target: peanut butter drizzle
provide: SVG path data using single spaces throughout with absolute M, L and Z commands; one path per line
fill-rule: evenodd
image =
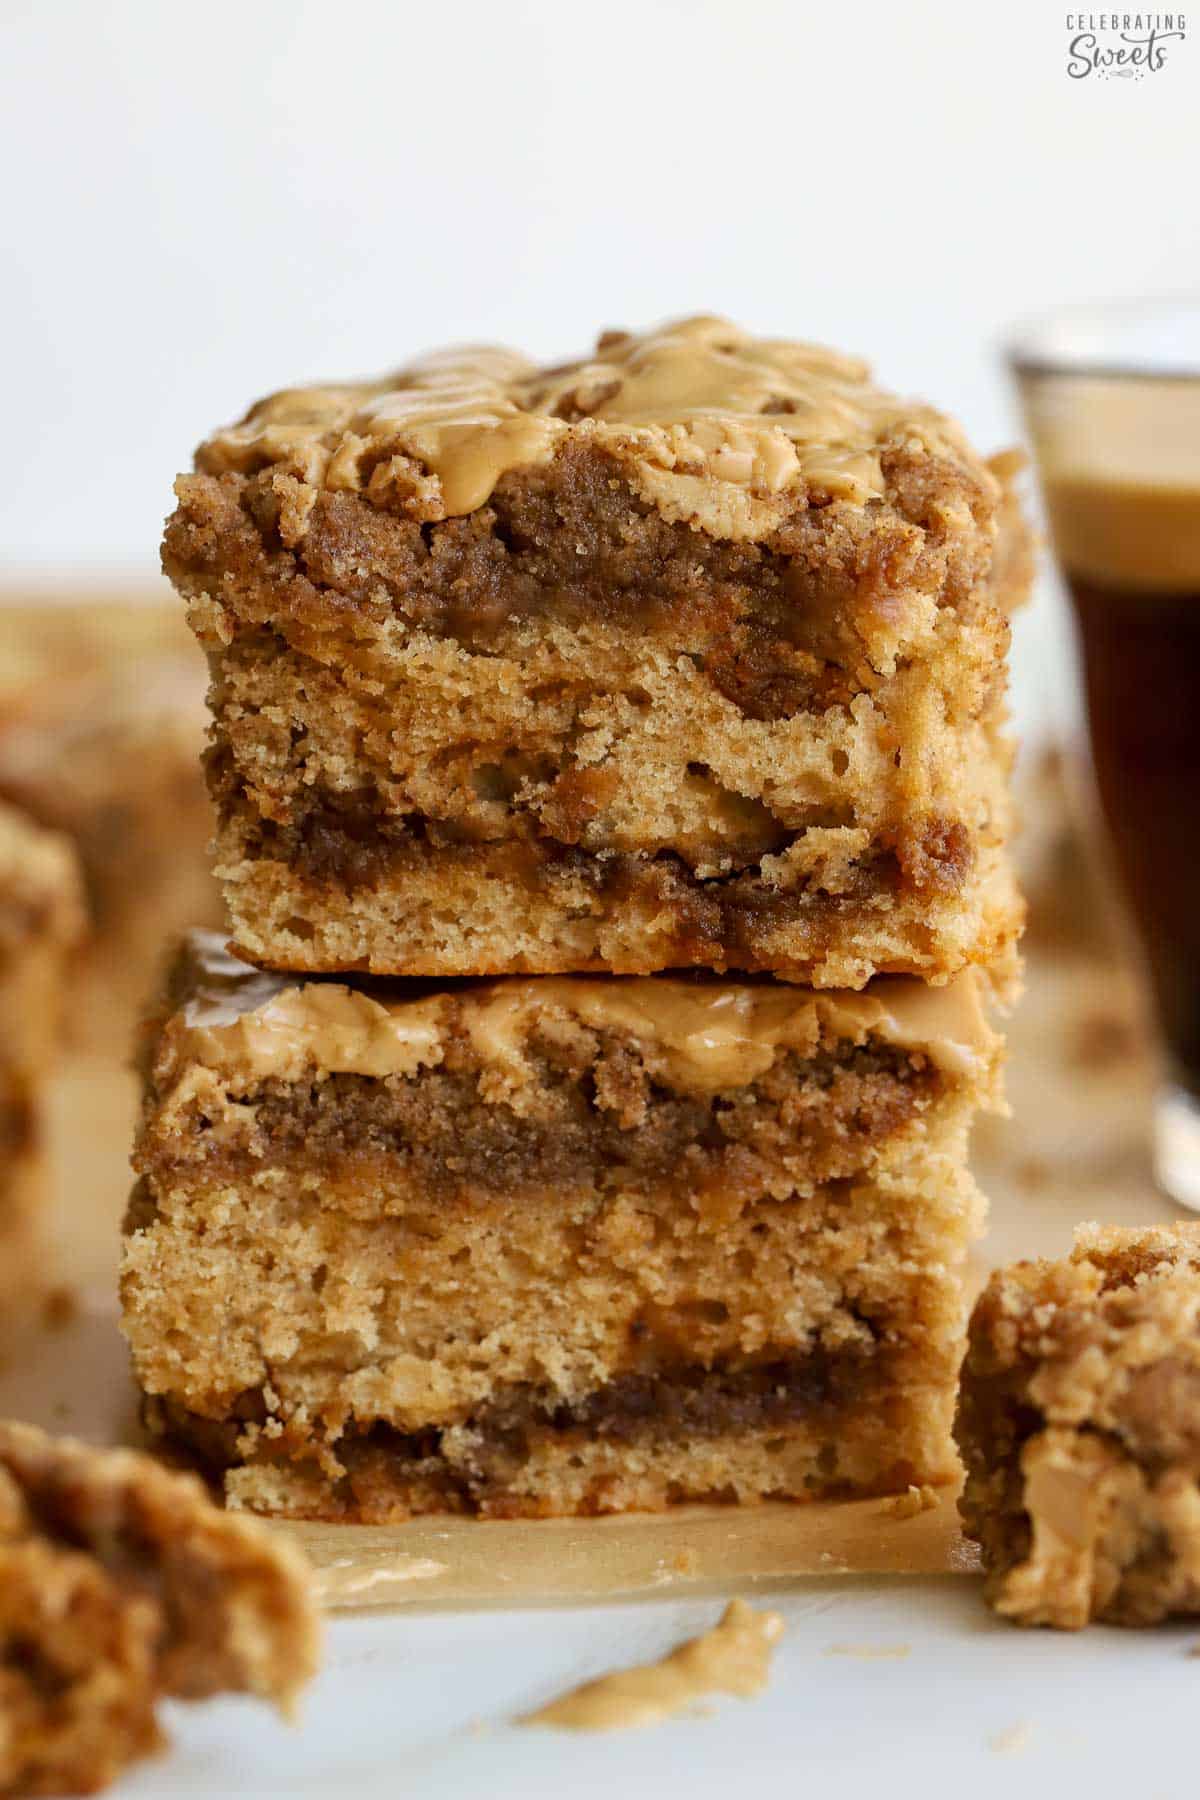
M 539 1018 L 561 1014 L 593 1029 L 621 1031 L 634 1039 L 651 1069 L 682 1089 L 707 1093 L 744 1085 L 765 1073 L 782 1050 L 812 1056 L 824 1041 L 877 1039 L 924 1055 L 958 1078 L 980 1077 L 993 1063 L 999 1041 L 986 1020 L 977 978 L 969 972 L 937 990 L 905 977 L 882 980 L 863 993 L 819 992 L 779 985 L 730 982 L 693 983 L 665 977 L 511 979 L 412 999 L 392 999 L 383 983 L 370 992 L 328 981 L 308 982 L 257 972 L 227 955 L 217 934 L 197 932 L 190 939 L 191 988 L 173 1031 L 180 1058 L 244 1080 L 296 1079 L 306 1071 L 407 1076 L 440 1062 L 455 1010 L 482 1063 L 504 1075 L 522 1071 L 528 1038 Z
M 773 1612 L 756 1613 L 742 1599 L 734 1599 L 712 1630 L 685 1642 L 659 1661 L 616 1671 L 586 1683 L 520 1720 L 521 1725 L 581 1731 L 608 1731 L 660 1724 L 711 1693 L 726 1693 L 750 1699 L 767 1685 L 771 1653 L 785 1629 L 780 1615 Z
M 677 1086 L 711 1092 L 748 1084 L 767 1072 L 781 1050 L 812 1056 L 824 1042 L 838 1037 L 860 1043 L 871 1037 L 924 1053 L 956 1075 L 977 1073 L 994 1047 L 975 978 L 969 975 L 939 990 L 917 981 L 895 980 L 862 994 L 743 983 L 696 984 L 659 976 L 607 979 L 556 977 L 504 985 L 472 1017 L 467 1028 L 482 1057 L 501 1063 L 516 1059 L 538 1010 L 556 1004 L 593 1029 L 626 1031 Z
M 217 933 L 194 932 L 188 942 L 196 984 L 184 1006 L 178 1047 L 183 1060 L 249 1080 L 294 1080 L 312 1069 L 382 1078 L 391 1075 L 412 1076 L 423 1065 L 441 1061 L 440 998 L 389 1007 L 361 992 L 336 983 L 293 983 L 282 977 L 254 970 L 227 954 Z
M 956 426 L 931 409 L 898 400 L 871 385 L 867 364 L 818 346 L 750 336 L 721 318 L 698 316 L 641 335 L 605 333 L 592 357 L 545 369 L 501 348 L 470 348 L 428 356 L 377 382 L 285 390 L 258 403 L 240 423 L 215 433 L 198 451 L 197 466 L 210 473 L 253 472 L 275 465 L 317 488 L 362 492 L 372 503 L 427 521 L 466 514 L 483 505 L 507 470 L 545 463 L 568 437 L 587 440 L 618 455 L 641 493 L 671 518 L 687 518 L 718 536 L 747 538 L 770 526 L 788 494 L 812 493 L 861 505 L 884 492 L 880 453 L 886 444 L 913 440 L 959 461 L 968 453 Z

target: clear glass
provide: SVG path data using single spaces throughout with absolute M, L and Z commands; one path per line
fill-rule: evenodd
M 1009 351 L 1037 460 L 1054 549 L 1073 608 L 1083 679 L 1092 768 L 1112 856 L 1143 951 L 1165 1050 L 1165 1075 L 1155 1114 L 1155 1169 L 1160 1186 L 1177 1202 L 1200 1211 L 1200 302 L 1200 297 L 1064 310 L 1019 332 Z

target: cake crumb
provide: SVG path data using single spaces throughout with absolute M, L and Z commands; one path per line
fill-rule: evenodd
M 1023 1626 L 1078 1630 L 1097 1620 L 1133 1627 L 1200 1612 L 1200 1546 L 1182 1508 L 1196 1487 L 1188 1436 L 1200 1287 L 1200 1222 L 1157 1227 L 1114 1227 L 1088 1222 L 1077 1227 L 1073 1251 L 1067 1259 L 1022 1261 L 994 1272 L 971 1313 L 955 1426 L 966 1477 L 959 1509 L 965 1536 L 981 1547 L 985 1598 L 997 1613 Z
M 829 1646 L 826 1654 L 831 1655 L 852 1657 L 862 1660 L 903 1660 L 911 1654 L 911 1645 L 907 1643 L 885 1644 L 865 1644 L 842 1643 Z
M 993 1735 L 988 1741 L 988 1748 L 994 1752 L 1004 1754 L 1018 1753 L 1027 1749 L 1032 1735 L 1032 1727 L 1028 1721 L 1021 1720 L 1016 1722 Z
M 883 1503 L 881 1510 L 884 1515 L 900 1520 L 906 1520 L 933 1509 L 939 1504 L 936 1490 L 927 1484 L 909 1486 L 904 1493 L 889 1497 Z

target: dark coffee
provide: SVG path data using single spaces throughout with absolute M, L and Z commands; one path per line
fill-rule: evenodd
M 1066 568 L 1080 636 L 1096 780 L 1118 868 L 1146 953 L 1161 1024 L 1176 1080 L 1200 1098 L 1200 593 L 1147 590 L 1077 575 Z

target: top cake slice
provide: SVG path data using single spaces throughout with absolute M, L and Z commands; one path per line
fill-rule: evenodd
M 1028 579 L 1024 529 L 1004 481 L 973 454 L 952 421 L 874 388 L 862 363 L 813 346 L 750 337 L 724 321 L 701 317 L 641 337 L 606 333 L 591 360 L 542 369 L 499 349 L 434 355 L 378 382 L 280 392 L 202 445 L 166 531 L 164 561 L 211 661 L 214 722 L 208 776 L 219 811 L 218 861 L 239 954 L 277 969 L 443 975 L 702 968 L 767 972 L 819 986 L 860 986 L 880 971 L 944 979 L 971 962 L 1004 964 L 1021 919 L 1006 859 L 1008 753 L 1001 729 L 1008 614 Z

